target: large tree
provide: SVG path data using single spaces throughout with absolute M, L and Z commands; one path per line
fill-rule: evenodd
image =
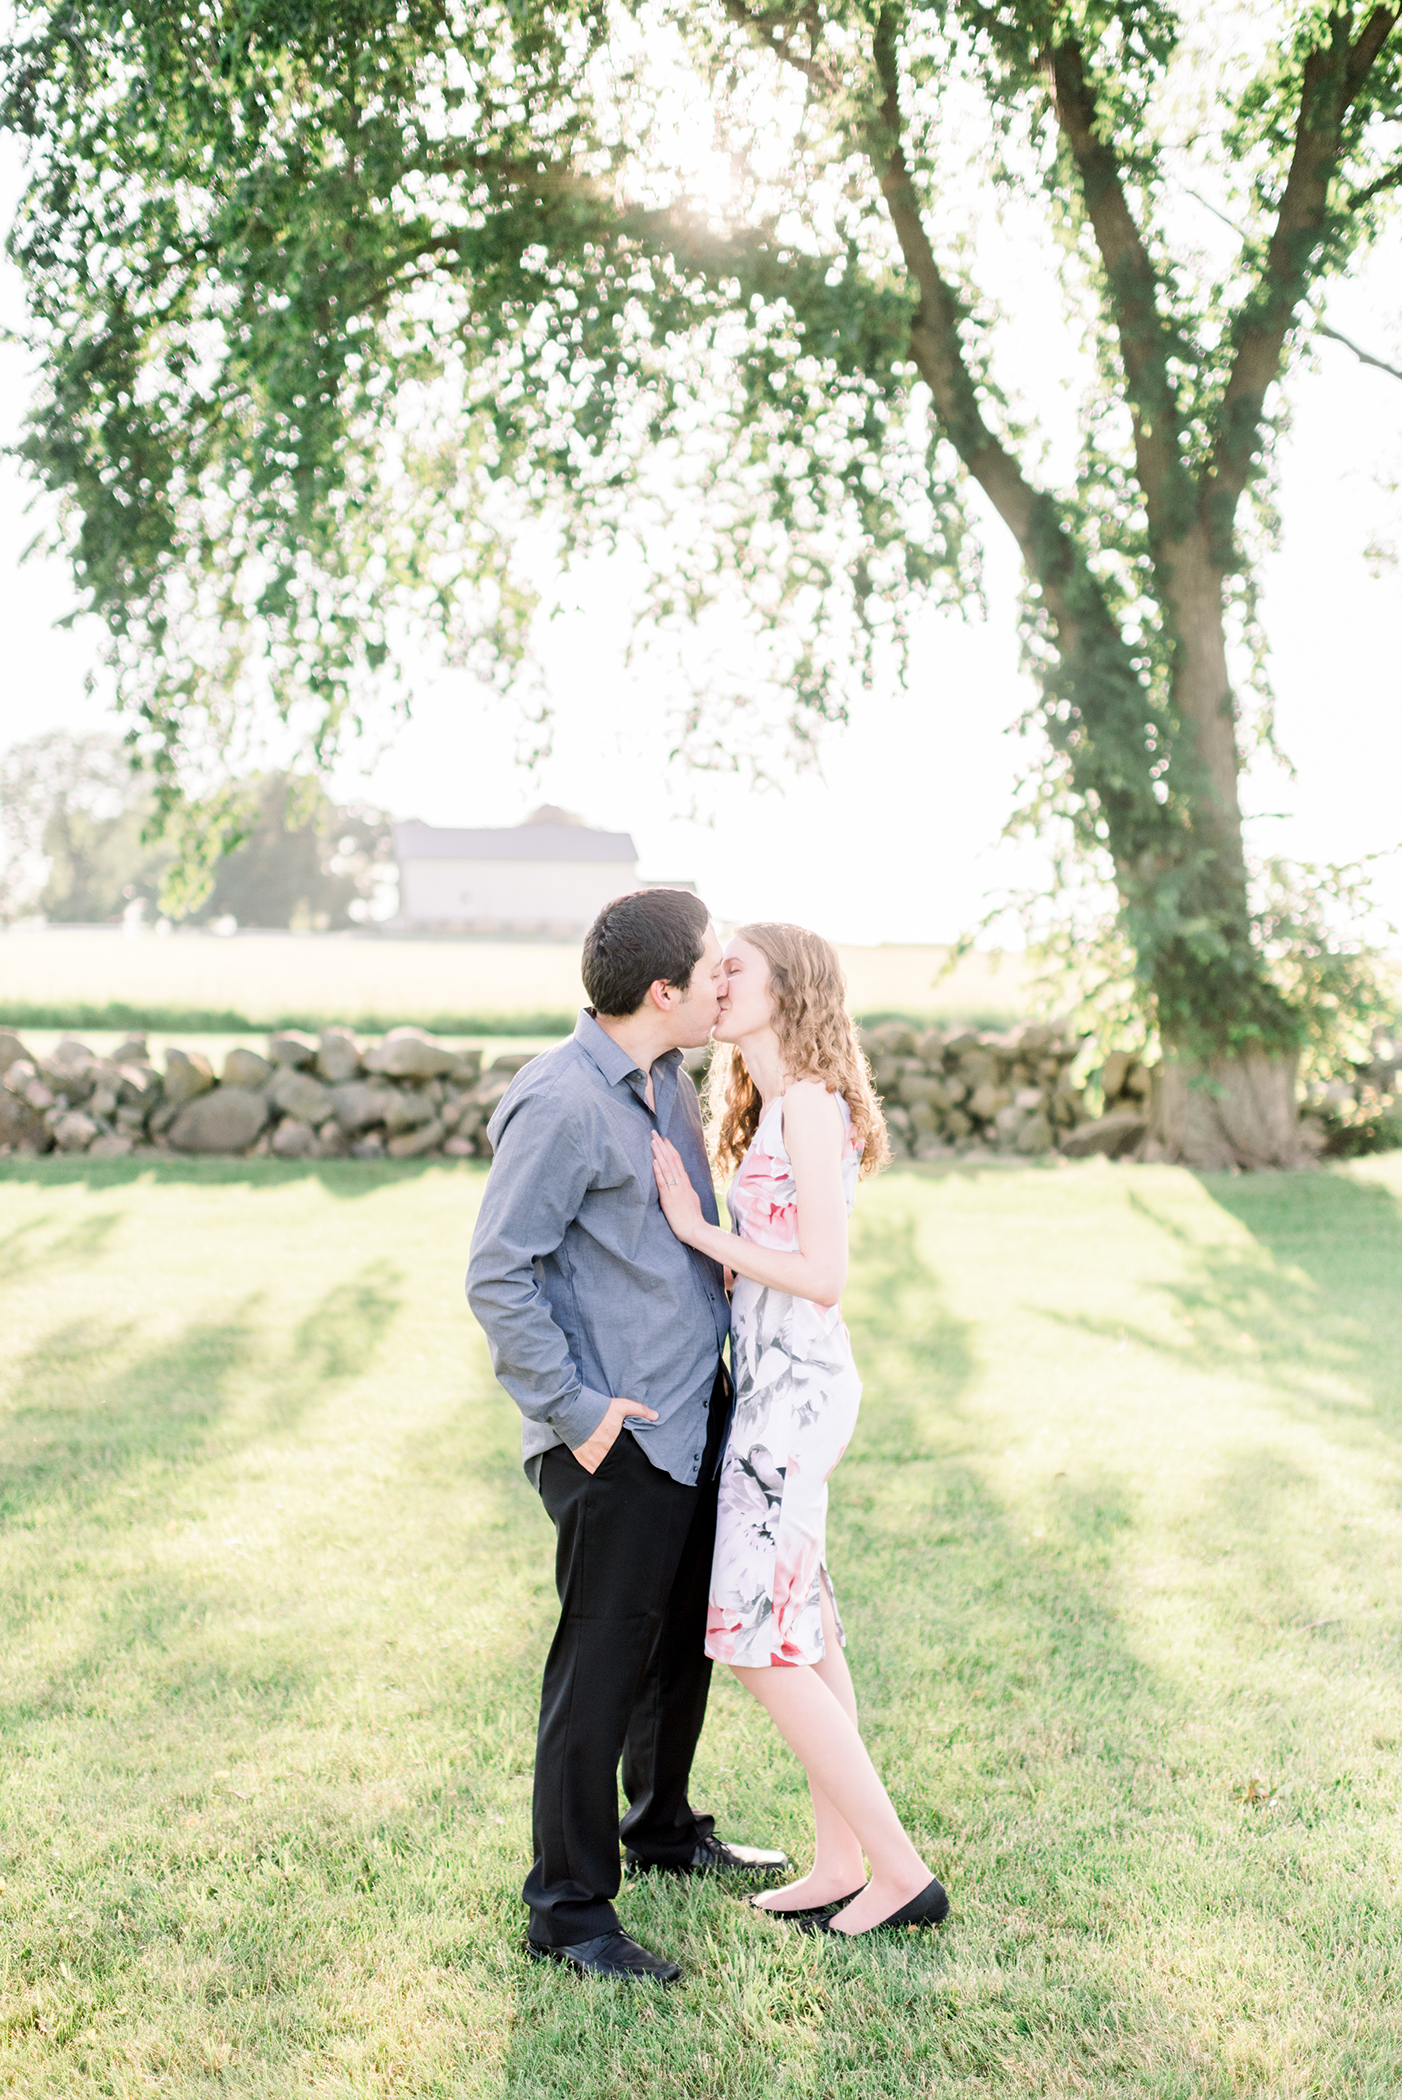
M 977 586 L 963 503 L 972 483 L 1016 541 L 1025 574 L 1024 633 L 1046 753 L 1039 806 L 1112 881 L 1136 984 L 1167 1050 L 1158 1140 L 1202 1164 L 1293 1159 L 1295 1057 L 1304 1017 L 1251 898 L 1238 797 L 1243 717 L 1229 669 L 1232 622 L 1251 630 L 1249 505 L 1271 464 L 1281 384 L 1311 322 L 1315 289 L 1369 242 L 1402 181 L 1400 7 L 1305 3 L 1232 13 L 1142 1 L 690 6 L 449 0 L 247 0 L 239 6 L 77 0 L 36 9 L 8 59 L 7 120 L 34 144 L 34 179 L 11 244 L 29 279 L 44 372 L 26 456 L 60 498 L 81 587 L 112 633 L 123 699 L 171 796 L 193 752 L 263 689 L 325 749 L 415 617 L 438 621 L 459 653 L 510 665 L 530 614 L 511 544 L 529 512 L 554 520 L 564 548 L 629 534 L 654 577 L 653 622 L 696 620 L 718 596 L 746 606 L 800 736 L 841 708 L 872 651 L 902 650 L 913 597 Z M 1041 220 L 1059 255 L 1068 337 L 1086 359 L 1078 461 L 1056 471 L 996 383 L 1004 317 L 978 284 L 980 199 Z M 688 199 L 676 148 L 688 81 L 707 98 L 737 171 L 728 201 Z M 1236 229 L 1224 256 L 1203 244 L 1207 212 Z
M 115 734 L 52 731 L 14 745 L 0 757 L 0 922 L 37 915 L 59 923 L 92 923 L 119 919 L 133 901 L 153 909 L 173 853 L 168 845 L 145 838 L 153 803 L 150 781 L 135 774 Z
M 254 776 L 242 783 L 247 809 L 239 824 L 240 840 L 214 864 L 212 885 L 192 915 L 197 924 L 232 917 L 240 926 L 315 931 L 347 929 L 387 915 L 393 890 L 394 867 L 390 826 L 382 811 L 333 805 L 315 779 L 294 779 L 276 771 Z
M 154 797 L 150 777 L 132 764 L 117 735 L 55 731 L 18 743 L 0 756 L 0 922 L 36 915 L 58 924 L 118 921 L 134 903 L 148 921 L 188 892 L 188 881 L 180 881 L 175 841 L 154 835 Z M 224 801 L 238 839 L 212 863 L 210 882 L 189 915 L 195 924 L 232 916 L 242 926 L 328 931 L 371 922 L 392 907 L 394 868 L 389 821 L 381 811 L 333 805 L 318 780 L 270 772 L 227 783 Z

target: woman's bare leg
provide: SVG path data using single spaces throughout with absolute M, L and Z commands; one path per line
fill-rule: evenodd
M 756 1898 L 756 1907 L 786 1912 L 821 1905 L 860 1889 L 867 1875 L 860 1841 L 830 1799 L 809 1774 L 809 1785 L 815 1824 L 815 1850 L 812 1870 L 803 1879 Z M 812 1666 L 816 1676 L 826 1685 L 853 1726 L 857 1727 L 857 1704 L 851 1677 L 839 1640 L 830 1596 L 825 1577 L 819 1593 L 826 1652 L 824 1660 Z
M 737 1676 L 762 1704 L 805 1769 L 816 1805 L 820 1794 L 857 1841 L 871 1864 L 871 1877 L 866 1889 L 839 1914 L 840 1928 L 854 1933 L 876 1924 L 909 1901 L 933 1878 L 901 1825 L 839 1692 L 819 1674 L 825 1665 L 734 1669 Z M 837 1652 L 834 1634 L 828 1660 Z

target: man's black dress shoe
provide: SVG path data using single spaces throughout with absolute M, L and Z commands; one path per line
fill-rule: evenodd
M 678 1981 L 682 1973 L 679 1965 L 649 1952 L 620 1929 L 577 1943 L 559 1947 L 544 1946 L 528 1938 L 526 1947 L 532 1959 L 552 1960 L 605 1980 L 646 1981 L 668 1984 Z
M 710 1835 L 697 1844 L 689 1859 L 682 1861 L 654 1862 L 641 1857 L 630 1849 L 625 1852 L 625 1871 L 630 1878 L 651 1872 L 658 1872 L 686 1876 L 697 1874 L 746 1875 L 782 1873 L 788 1869 L 788 1856 L 781 1851 L 730 1844 Z
M 799 1930 L 828 1933 L 837 1938 L 863 1939 L 886 1930 L 937 1926 L 949 1911 L 949 1900 L 946 1892 L 937 1879 L 932 1879 L 925 1889 L 909 1902 L 884 1919 L 856 1934 L 844 1934 L 840 1928 L 834 1933 L 831 1922 L 832 1913 L 821 1911 L 801 1920 Z

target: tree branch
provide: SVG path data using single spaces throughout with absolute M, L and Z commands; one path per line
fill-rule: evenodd
M 1315 321 L 1315 332 L 1338 341 L 1350 350 L 1363 363 L 1381 370 L 1402 381 L 1402 368 L 1396 367 L 1369 353 L 1340 332 L 1320 320 Z
M 1120 653 L 1123 644 L 1099 589 L 1051 499 L 1027 480 L 1018 462 L 984 418 L 977 381 L 968 364 L 958 329 L 965 309 L 934 255 L 902 144 L 893 9 L 883 5 L 876 24 L 874 54 L 882 96 L 879 131 L 874 126 L 869 148 L 906 267 L 920 297 L 911 326 L 911 349 L 917 367 L 931 392 L 937 418 L 960 458 L 1016 538 L 1028 576 L 1036 580 L 1056 629 L 1058 650 L 1064 664 L 1081 654 Z
M 1159 277 L 1128 206 L 1114 147 L 1095 130 L 1098 113 L 1094 89 L 1087 83 L 1080 44 L 1073 38 L 1044 50 L 1043 63 L 1049 77 L 1053 109 L 1080 176 L 1083 199 L 1105 271 L 1109 302 L 1119 343 L 1133 425 L 1137 472 L 1154 536 L 1181 531 L 1186 519 L 1170 515 L 1191 504 L 1191 493 L 1182 474 L 1175 392 L 1167 367 L 1173 337 L 1158 307 Z
M 926 232 L 919 201 L 901 143 L 897 83 L 893 50 L 882 51 L 881 27 L 877 27 L 877 60 L 884 77 L 883 127 L 891 143 L 886 164 L 877 170 L 886 205 L 908 273 L 920 296 L 911 327 L 911 346 L 915 361 L 932 394 L 937 416 L 966 466 L 985 489 L 1024 550 L 1029 553 L 1033 517 L 1040 494 L 1026 480 L 1018 464 L 984 418 L 976 384 L 966 362 L 958 330 L 965 309 L 954 288 L 943 276 Z
M 1377 5 L 1370 13 L 1351 52 L 1345 75 L 1347 98 L 1345 113 L 1356 98 L 1385 42 L 1399 18 L 1399 9 Z
M 1369 353 L 1317 316 L 1314 323 L 1315 332 L 1339 341 L 1351 350 L 1361 361 L 1402 379 L 1402 370 Z M 1184 185 L 1184 193 L 1192 198 L 1237 234 L 1244 242 L 1249 238 L 1238 224 L 1196 191 Z M 1396 172 L 1396 179 L 1402 180 L 1402 166 Z
M 436 152 L 418 157 L 405 166 L 427 174 L 473 174 L 490 183 L 496 183 L 508 188 L 523 187 L 541 194 L 555 193 L 580 195 L 596 202 L 607 202 L 608 189 L 598 178 L 582 174 L 567 163 L 509 159 L 473 152 Z
M 1402 160 L 1366 188 L 1351 193 L 1348 201 L 1350 210 L 1356 210 L 1387 190 L 1402 185 Z
M 1016 539 L 1029 577 L 1036 579 L 1055 627 L 1063 662 L 1084 650 L 1122 651 L 1123 644 L 1100 591 L 1050 498 L 1028 481 L 1016 459 L 984 417 L 979 384 L 967 361 L 958 328 L 966 310 L 954 287 L 942 274 L 925 228 L 921 205 L 903 149 L 894 9 L 883 4 L 875 24 L 873 48 L 880 102 L 865 142 L 909 276 L 920 297 L 910 328 L 911 355 L 931 393 L 937 422 Z M 815 59 L 796 53 L 789 38 L 774 38 L 775 20 L 753 13 L 743 0 L 724 0 L 726 16 L 819 88 L 831 84 Z
M 812 87 L 829 93 L 840 86 L 840 75 L 815 56 L 814 16 L 811 10 L 805 9 L 768 16 L 755 14 L 740 0 L 725 0 L 724 12 L 738 26 L 748 29 L 763 48 L 771 51 L 804 77 Z M 791 31 L 800 24 L 809 31 L 809 53 L 805 56 L 795 48 Z
M 1236 505 L 1250 478 L 1268 388 L 1279 375 L 1285 341 L 1308 282 L 1308 271 L 1327 219 L 1329 185 L 1336 169 L 1344 121 L 1384 43 L 1402 15 L 1402 7 L 1375 7 L 1352 45 L 1347 35 L 1351 17 L 1335 12 L 1331 43 L 1311 53 L 1305 62 L 1291 164 L 1261 274 L 1238 317 L 1235 357 L 1217 415 L 1217 433 L 1200 491 L 1199 508 L 1217 559 L 1224 565 L 1229 559 Z

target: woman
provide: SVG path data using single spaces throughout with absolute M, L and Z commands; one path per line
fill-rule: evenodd
M 807 1929 L 855 1935 L 888 1926 L 936 1924 L 949 1908 L 946 1896 L 901 1825 L 858 1733 L 855 1700 L 825 1555 L 826 1484 L 855 1428 L 861 1390 L 839 1304 L 847 1272 L 847 1222 L 859 1175 L 875 1171 L 889 1156 L 882 1119 L 844 1001 L 845 988 L 836 953 L 826 941 L 796 926 L 765 923 L 744 927 L 725 951 L 717 1045 L 710 1087 L 718 1164 L 736 1170 L 728 1198 L 735 1234 L 707 1224 L 678 1154 L 659 1136 L 652 1143 L 663 1214 L 683 1242 L 724 1263 L 733 1275 L 732 1342 L 737 1404 L 722 1472 L 706 1650 L 729 1665 L 767 1711 L 807 1772 L 815 1817 L 815 1864 L 801 1881 L 751 1900 Z

